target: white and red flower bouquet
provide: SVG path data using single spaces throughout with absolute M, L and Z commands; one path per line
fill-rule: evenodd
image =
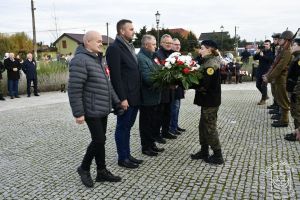
M 202 78 L 202 74 L 200 71 L 200 65 L 198 65 L 196 61 L 193 60 L 191 56 L 187 55 L 182 55 L 178 52 L 174 52 L 166 60 L 159 62 L 157 58 L 155 61 L 160 67 L 156 68 L 156 69 L 152 74 L 152 79 L 154 83 L 154 87 L 159 88 L 163 87 L 164 88 L 176 85 L 182 85 L 185 89 L 189 89 L 190 86 L 197 84 L 199 84 L 199 80 Z

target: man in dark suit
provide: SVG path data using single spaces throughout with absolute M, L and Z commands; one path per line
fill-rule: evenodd
M 31 82 L 33 82 L 34 88 L 34 94 L 35 96 L 39 96 L 37 86 L 37 79 L 36 62 L 33 58 L 33 55 L 30 53 L 27 54 L 27 58 L 24 62 L 22 68 L 23 72 L 26 74 L 27 84 L 27 96 L 30 97 L 31 93 L 30 89 L 31 85 Z
M 118 165 L 127 168 L 136 168 L 143 162 L 131 156 L 130 151 L 130 131 L 135 122 L 138 111 L 138 107 L 140 104 L 140 73 L 138 67 L 138 63 L 134 47 L 131 42 L 134 35 L 134 28 L 131 20 L 122 19 L 117 24 L 117 35 L 113 44 L 107 48 L 106 57 L 107 63 L 111 73 L 111 80 L 114 88 L 121 102 L 121 106 L 126 112 L 122 115 L 117 117 L 117 122 L 115 134 L 115 137 L 118 155 Z

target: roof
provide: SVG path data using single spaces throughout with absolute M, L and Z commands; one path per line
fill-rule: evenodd
M 55 45 L 61 38 L 65 36 L 75 41 L 79 44 L 83 43 L 83 38 L 84 34 L 68 33 L 63 33 L 53 44 Z M 106 35 L 102 35 L 103 44 L 107 45 L 106 44 L 108 43 L 108 37 Z M 114 42 L 114 38 L 113 40 L 110 36 L 109 39 L 109 43 L 113 43 Z
M 167 29 L 172 33 L 179 33 L 181 35 L 185 38 L 187 38 L 187 37 L 190 32 L 191 31 L 186 30 L 182 28 L 176 28 L 172 29 Z
M 201 41 L 211 39 L 212 37 L 220 35 L 221 37 L 221 33 L 222 34 L 226 35 L 228 32 L 226 31 L 224 32 L 213 32 L 201 33 L 199 39 Z

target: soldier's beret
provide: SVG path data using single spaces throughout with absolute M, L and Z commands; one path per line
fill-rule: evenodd
M 202 45 L 210 47 L 217 49 L 218 49 L 217 43 L 212 40 L 204 40 L 201 42 L 201 46 Z
M 278 38 L 279 40 L 281 33 L 274 33 L 272 36 L 272 38 Z

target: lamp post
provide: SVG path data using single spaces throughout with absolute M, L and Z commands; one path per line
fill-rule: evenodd
M 159 45 L 159 26 L 160 18 L 160 14 L 157 10 L 157 13 L 155 15 L 156 19 L 157 31 L 157 48 Z
M 223 51 L 223 33 L 224 27 L 222 24 L 220 28 L 221 30 L 221 51 Z
M 235 52 L 237 57 L 238 53 L 238 44 L 237 35 L 238 37 L 237 32 L 237 28 L 240 28 L 237 26 L 235 26 L 235 38 L 234 36 L 235 40 Z

